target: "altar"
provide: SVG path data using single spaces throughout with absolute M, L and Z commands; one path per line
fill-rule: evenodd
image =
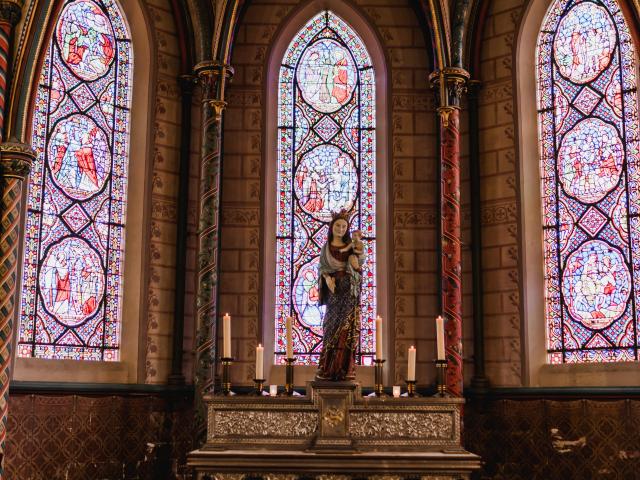
M 461 439 L 461 411 L 464 399 L 452 397 L 419 397 L 363 396 L 359 385 L 351 382 L 315 382 L 307 383 L 307 395 L 274 397 L 257 395 L 207 396 L 208 414 L 207 441 L 201 448 L 190 453 L 188 463 L 196 471 L 196 480 L 305 479 L 390 479 L 453 480 L 469 479 L 473 471 L 480 468 L 480 457 L 464 450 Z

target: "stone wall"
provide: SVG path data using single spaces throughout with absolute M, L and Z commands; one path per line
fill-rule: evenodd
M 153 178 L 151 195 L 150 236 L 149 252 L 142 252 L 149 256 L 148 315 L 146 329 L 145 383 L 164 384 L 171 371 L 172 341 L 175 294 L 177 214 L 180 155 L 181 92 L 178 78 L 181 73 L 181 59 L 184 53 L 179 50 L 179 43 L 174 14 L 169 0 L 147 0 L 147 8 L 156 46 L 154 63 L 156 68 L 156 92 L 154 134 Z M 194 289 L 190 281 L 195 276 L 193 270 L 195 245 L 191 238 L 187 276 L 187 297 L 185 302 L 184 373 L 188 382 L 192 380 L 193 345 L 194 329 L 193 325 Z M 199 117 L 198 101 L 194 101 L 194 119 L 192 156 L 191 176 L 198 175 Z M 197 196 L 197 180 L 191 184 L 190 192 Z M 190 220 L 190 232 L 194 232 L 194 217 L 192 213 Z
M 512 71 L 513 51 L 518 22 L 523 6 L 519 0 L 495 0 L 490 3 L 481 45 L 480 70 L 481 89 L 479 93 L 479 119 L 482 219 L 484 309 L 486 373 L 492 385 L 513 386 L 522 385 L 520 296 L 519 285 L 519 201 L 514 112 L 514 77 Z

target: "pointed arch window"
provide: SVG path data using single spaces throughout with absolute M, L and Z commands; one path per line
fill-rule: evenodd
M 316 279 L 320 251 L 327 237 L 331 213 L 344 209 L 349 212 L 352 228 L 362 230 L 367 261 L 364 267 L 361 297 L 360 344 L 357 360 L 361 364 L 371 364 L 374 351 L 374 317 L 376 310 L 376 243 L 375 200 L 376 182 L 375 159 L 375 77 L 370 57 L 360 37 L 349 25 L 331 11 L 324 11 L 311 19 L 296 35 L 286 51 L 280 67 L 278 101 L 278 162 L 277 185 L 275 342 L 276 363 L 284 363 L 286 337 L 285 328 L 287 315 L 294 316 L 294 354 L 303 364 L 317 364 L 321 350 L 323 307 L 318 305 Z
M 18 351 L 19 357 L 115 361 L 119 359 L 124 238 L 130 119 L 130 96 L 133 61 L 129 29 L 119 5 L 113 0 L 77 0 L 64 2 L 60 9 L 44 57 L 36 94 L 32 125 L 32 144 L 38 156 L 31 173 L 28 195 Z
M 541 159 L 548 361 L 553 364 L 566 363 L 628 361 L 638 360 L 640 291 L 640 187 L 636 61 L 632 37 L 619 6 L 614 0 L 555 0 L 546 14 L 537 42 L 537 71 L 539 144 Z

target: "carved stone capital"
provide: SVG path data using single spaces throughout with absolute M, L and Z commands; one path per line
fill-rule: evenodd
M 5 142 L 0 145 L 0 170 L 2 177 L 17 178 L 23 180 L 27 177 L 31 169 L 32 164 L 36 157 L 36 153 L 30 146 L 23 143 L 15 142 Z
M 10 23 L 13 28 L 18 22 L 19 22 L 23 5 L 23 0 L 0 0 L 0 22 L 5 22 Z
M 471 75 L 465 69 L 454 67 L 448 67 L 441 70 L 437 70 L 431 73 L 429 77 L 429 81 L 431 86 L 437 93 L 436 97 L 439 107 L 455 107 L 459 105 L 461 99 L 467 92 L 467 86 Z
M 210 104 L 215 110 L 217 115 L 222 113 L 222 111 L 226 105 L 224 101 L 226 83 L 232 79 L 235 70 L 229 65 L 220 63 L 216 61 L 205 61 L 197 64 L 194 68 L 194 73 L 197 77 L 202 89 L 202 101 Z M 218 102 L 215 105 L 210 102 Z

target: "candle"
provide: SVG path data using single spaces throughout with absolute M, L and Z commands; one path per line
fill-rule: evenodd
M 292 333 L 292 317 L 288 316 L 286 320 L 286 355 L 287 359 L 293 358 L 293 354 Z
M 375 322 L 375 337 L 376 341 L 375 348 L 375 356 L 377 360 L 383 360 L 382 332 L 382 318 L 379 316 L 377 316 Z
M 223 358 L 231 358 L 231 328 L 230 321 L 231 317 L 227 312 L 223 318 Z
M 445 360 L 445 351 L 444 328 L 444 319 L 439 315 L 436 319 L 437 346 L 437 360 Z
M 278 385 L 270 385 L 269 390 L 270 397 L 271 396 L 277 396 L 278 390 Z
M 414 346 L 411 346 L 408 351 L 408 366 L 407 381 L 415 381 L 416 358 L 416 350 Z
M 264 348 L 260 343 L 256 348 L 256 379 L 260 380 L 264 379 Z
M 399 386 L 393 386 L 393 397 L 395 398 L 399 398 L 401 395 L 401 387 Z

